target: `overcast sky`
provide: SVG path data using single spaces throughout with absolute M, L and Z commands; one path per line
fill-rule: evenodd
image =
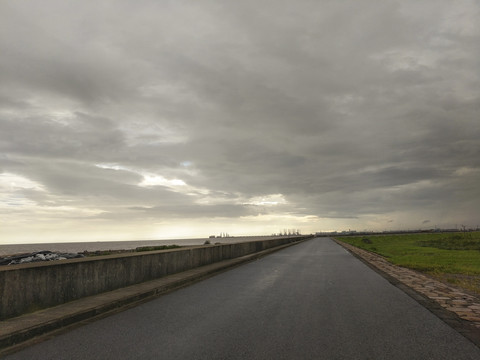
M 197 237 L 227 232 L 233 235 L 271 233 L 298 228 L 304 233 L 326 230 L 374 230 L 469 226 L 480 225 L 480 2 L 473 0 L 360 0 L 126 1 L 5 0 L 0 2 L 0 242 L 5 243 L 47 241 L 79 241 Z

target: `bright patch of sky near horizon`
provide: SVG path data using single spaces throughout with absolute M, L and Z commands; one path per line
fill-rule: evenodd
M 192 2 L 122 1 L 93 2 L 5 0 L 0 5 L 0 243 L 117 240 L 199 237 L 224 232 L 234 235 L 269 234 L 288 229 L 299 229 L 305 233 L 326 230 L 374 230 L 465 226 L 476 227 L 480 222 L 480 3 L 474 0 L 396 1 L 391 0 L 333 1 L 262 1 L 221 2 L 206 0 Z

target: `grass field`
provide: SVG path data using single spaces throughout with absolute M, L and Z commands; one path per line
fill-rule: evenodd
M 414 234 L 353 236 L 337 237 L 342 241 L 383 256 L 393 264 L 424 272 L 443 281 L 448 282 L 480 294 L 480 232 L 436 233 Z

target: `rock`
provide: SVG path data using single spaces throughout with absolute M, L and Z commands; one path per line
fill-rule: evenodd
M 41 251 L 37 252 L 11 256 L 0 258 L 0 265 L 11 265 L 29 263 L 33 262 L 48 261 L 62 260 L 76 258 L 83 258 L 84 255 L 76 253 L 59 253 L 48 251 Z

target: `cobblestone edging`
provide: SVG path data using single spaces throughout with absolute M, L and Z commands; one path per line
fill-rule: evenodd
M 335 239 L 335 241 L 348 250 L 361 258 L 381 271 L 396 279 L 407 286 L 438 304 L 443 308 L 454 313 L 460 318 L 469 322 L 480 331 L 480 300 L 479 298 L 463 292 L 459 289 L 429 277 L 416 271 L 391 264 L 381 256 L 353 246 Z

